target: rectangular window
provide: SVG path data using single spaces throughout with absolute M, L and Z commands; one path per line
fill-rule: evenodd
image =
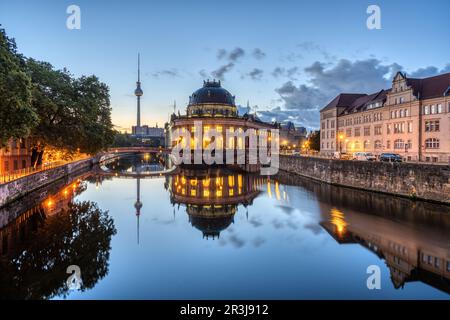
M 360 128 L 358 127 L 356 128 L 355 129 L 355 137 L 361 136 L 360 135 Z
M 346 135 L 347 137 L 351 137 L 352 135 L 352 129 L 350 128 L 349 127 L 346 131 Z
M 390 134 L 391 132 L 391 124 L 387 124 L 387 134 Z
M 382 133 L 382 126 L 376 126 L 375 129 L 375 135 L 381 135 Z
M 370 127 L 364 127 L 364 136 L 370 136 Z
M 408 133 L 412 133 L 413 131 L 413 123 L 412 122 L 408 122 Z
M 14 160 L 13 165 L 13 170 L 18 170 L 18 160 Z
M 435 263 L 435 267 L 438 268 L 439 268 L 440 264 L 440 258 L 439 260 L 436 256 L 435 258 L 435 262 L 433 263 Z
M 22 160 L 22 169 L 26 168 L 26 160 Z

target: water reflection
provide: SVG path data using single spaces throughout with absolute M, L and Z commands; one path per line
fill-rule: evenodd
M 11 299 L 46 299 L 58 296 L 63 297 L 69 293 L 66 284 L 67 277 L 66 268 L 70 265 L 79 265 L 84 279 L 80 290 L 84 291 L 95 286 L 96 283 L 108 273 L 108 264 L 111 238 L 116 232 L 113 221 L 106 211 L 102 211 L 95 203 L 90 201 L 80 202 L 73 201 L 74 197 L 86 190 L 86 183 L 82 179 L 85 175 L 62 187 L 57 192 L 48 194 L 36 205 L 31 206 L 21 213 L 0 230 L 0 297 Z M 19 203 L 1 209 L 14 212 L 13 206 L 23 206 Z
M 337 187 L 285 176 L 280 176 L 280 180 L 289 183 L 300 185 L 306 189 L 313 191 L 320 201 L 322 220 L 321 225 L 339 244 L 358 244 L 368 249 L 385 262 L 390 271 L 392 282 L 395 288 L 403 288 L 406 282 L 421 281 L 450 294 L 450 210 L 448 206 L 436 205 L 424 202 L 414 202 L 407 199 L 398 198 Z
M 73 297 L 66 287 L 66 268 L 70 265 L 80 265 L 84 287 L 75 297 L 110 298 L 109 293 L 119 298 L 322 298 L 373 297 L 365 287 L 366 266 L 383 261 L 392 285 L 383 287 L 386 297 L 443 297 L 439 291 L 427 291 L 432 287 L 450 294 L 450 207 L 331 186 L 280 173 L 277 177 L 267 178 L 223 168 L 179 168 L 165 176 L 122 175 L 122 172 L 144 172 L 151 165 L 162 165 L 162 157 L 124 157 L 108 164 L 109 172 L 97 167 L 79 176 L 55 183 L 7 207 L 0 208 L 0 298 L 40 298 Z M 417 287 L 407 286 L 408 282 L 416 282 Z M 217 280 L 217 270 L 224 276 Z M 322 281 L 324 274 L 330 276 Z M 211 291 L 211 282 L 216 290 Z
M 219 238 L 221 232 L 230 226 L 234 221 L 234 216 L 239 205 L 246 207 L 252 204 L 254 198 L 258 196 L 259 192 L 259 187 L 262 182 L 262 178 L 254 175 L 239 173 L 227 170 L 194 170 L 179 169 L 175 174 L 167 177 L 166 187 L 170 193 L 171 203 L 175 205 L 185 205 L 190 224 L 202 232 L 203 238 L 210 239 Z

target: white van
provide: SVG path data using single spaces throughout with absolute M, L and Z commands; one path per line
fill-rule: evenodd
M 375 161 L 376 159 L 376 158 L 372 153 L 366 152 L 357 152 L 353 154 L 353 158 L 354 160 L 365 161 Z

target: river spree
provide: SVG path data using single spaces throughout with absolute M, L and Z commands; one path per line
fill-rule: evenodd
M 151 155 L 121 158 L 107 165 L 58 182 L 0 210 L 0 298 L 53 299 L 404 299 L 414 298 L 450 299 L 450 207 L 331 186 L 284 174 L 268 178 L 225 169 L 177 169 L 168 175 L 148 174 L 163 169 L 161 158 Z M 381 289 L 368 290 L 368 266 L 379 266 Z M 67 284 L 69 266 L 78 266 L 81 280 Z

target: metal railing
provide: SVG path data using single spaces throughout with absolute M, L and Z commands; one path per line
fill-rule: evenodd
M 77 162 L 86 158 L 78 158 L 70 161 L 57 161 L 46 163 L 40 166 L 36 167 L 29 167 L 1 174 L 0 175 L 0 184 L 5 184 L 29 175 L 39 172 L 44 171 L 58 167 L 72 162 Z

